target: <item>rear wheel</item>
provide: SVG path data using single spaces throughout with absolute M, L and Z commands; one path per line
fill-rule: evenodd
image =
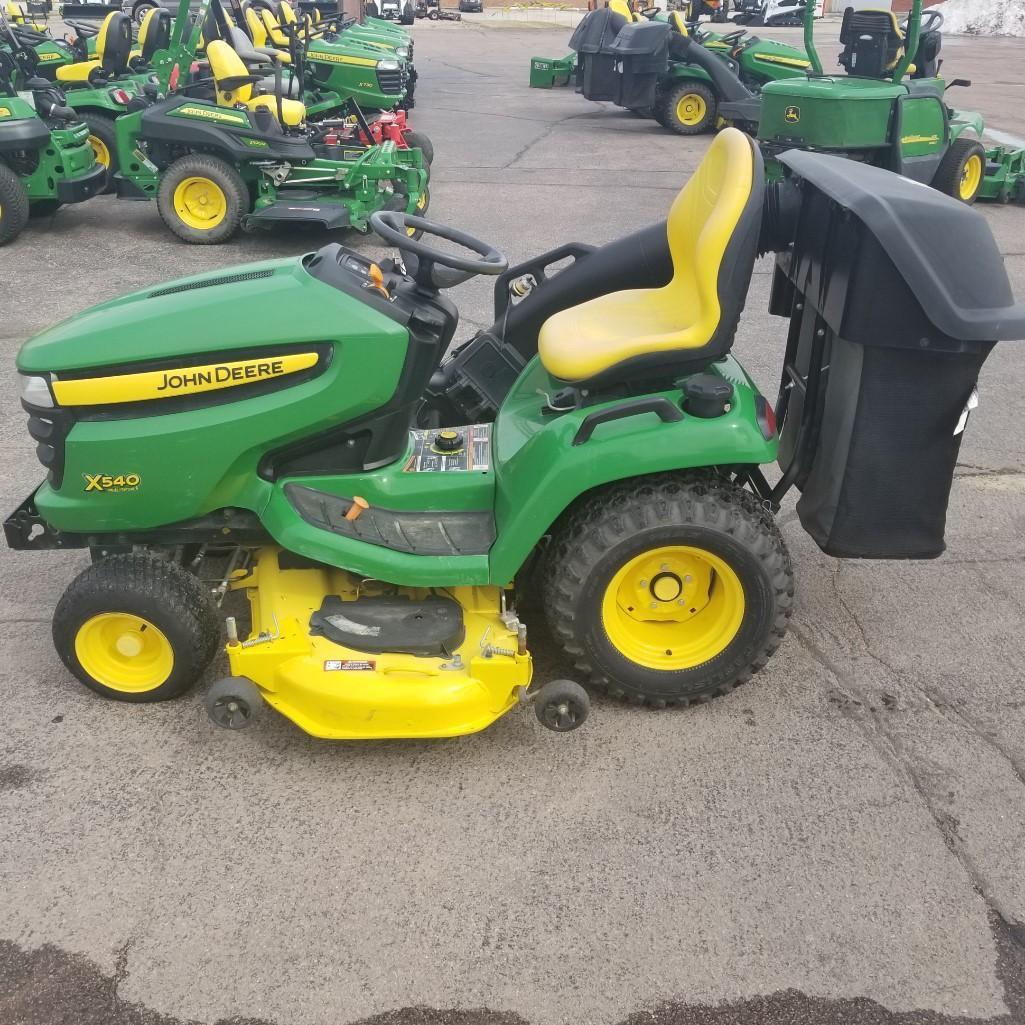
M 156 702 L 180 696 L 194 684 L 214 656 L 219 632 L 214 608 L 202 584 L 180 566 L 146 553 L 111 556 L 88 567 L 71 583 L 58 604 L 53 617 L 53 642 L 65 666 L 88 688 L 105 697 L 132 703 Z
M 663 127 L 680 135 L 695 135 L 711 130 L 716 121 L 718 102 L 715 94 L 709 86 L 697 81 L 684 81 L 666 89 L 658 99 L 655 111 L 656 118 Z
M 413 131 L 404 132 L 407 145 L 411 148 L 417 148 L 421 151 L 424 161 L 428 164 L 433 163 L 434 157 L 434 149 L 433 144 L 430 139 L 426 134 Z
M 610 694 L 659 707 L 700 702 L 733 689 L 760 669 L 782 641 L 792 609 L 794 587 L 790 559 L 773 518 L 753 495 L 721 479 L 662 475 L 616 484 L 590 497 L 557 528 L 545 558 L 544 605 L 549 626 L 573 663 Z
M 177 159 L 163 175 L 157 197 L 158 210 L 165 223 L 178 237 L 191 244 L 218 244 L 228 241 L 237 231 L 242 218 L 249 211 L 250 201 L 248 189 L 236 169 L 216 156 L 190 155 Z
M 938 190 L 968 204 L 974 203 L 978 196 L 985 176 L 986 162 L 985 148 L 976 140 L 962 137 L 953 142 L 944 156 L 937 171 L 932 184 Z
M 29 199 L 26 191 L 17 175 L 4 164 L 0 163 L 0 246 L 13 241 L 27 225 L 29 218 Z
M 117 159 L 116 134 L 113 120 L 100 114 L 90 113 L 82 113 L 81 119 L 89 129 L 89 143 L 93 151 L 96 162 L 108 169 L 104 192 L 112 192 L 114 185 L 113 178 L 119 167 Z

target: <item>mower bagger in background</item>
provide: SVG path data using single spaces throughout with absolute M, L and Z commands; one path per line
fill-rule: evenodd
M 726 129 L 673 203 L 666 221 L 600 248 L 571 243 L 512 269 L 495 246 L 402 212 L 377 212 L 372 226 L 402 257 L 378 263 L 343 247 L 198 275 L 107 302 L 28 341 L 18 355 L 23 401 L 47 478 L 4 523 L 8 545 L 21 551 L 90 548 L 95 561 L 71 583 L 54 612 L 53 641 L 69 672 L 99 695 L 134 703 L 182 695 L 202 676 L 224 635 L 231 675 L 210 688 L 205 703 L 215 723 L 238 729 L 266 702 L 315 736 L 342 739 L 449 736 L 479 731 L 523 702 L 553 731 L 578 727 L 589 711 L 586 691 L 565 679 L 534 686 L 521 591 L 535 581 L 548 629 L 585 680 L 611 694 L 658 707 L 704 701 L 743 683 L 764 666 L 784 638 L 794 601 L 793 565 L 772 513 L 795 486 L 799 521 L 825 552 L 837 557 L 907 559 L 939 556 L 955 463 L 983 362 L 997 340 L 1025 337 L 1025 308 L 1014 305 L 1002 258 L 984 219 L 965 205 L 868 164 L 799 151 L 779 155 L 785 179 L 766 186 L 758 146 L 739 130 Z M 777 253 L 769 311 L 788 320 L 778 401 L 771 406 L 730 351 L 758 252 Z M 457 329 L 458 310 L 443 292 L 480 273 L 496 277 L 495 323 L 444 358 Z M 249 625 L 239 610 L 217 608 L 230 591 L 249 600 Z M 446 241 L 445 249 L 408 237 L 419 231 Z M 782 474 L 772 486 L 761 468 L 776 461 Z
M 803 24 L 806 0 L 735 0 L 732 20 L 737 24 L 774 27 L 799 26 Z
M 51 82 L 33 75 L 34 65 L 24 57 L 4 13 L 0 10 L 0 39 L 6 39 L 10 45 L 8 49 L 0 49 L 0 246 L 13 241 L 25 227 L 31 214 L 51 213 L 61 205 L 85 201 L 102 190 L 106 180 L 106 170 L 97 164 L 89 139 L 89 130 L 66 104 L 64 93 Z
M 904 175 L 970 204 L 979 198 L 1006 201 L 1025 198 L 1025 150 L 1013 150 L 1000 146 L 986 149 L 981 141 L 986 128 L 981 114 L 953 109 L 946 103 L 946 90 L 972 84 L 959 78 L 947 83 L 940 76 L 943 13 L 930 9 L 923 25 L 922 0 L 915 0 L 903 27 L 890 11 L 846 10 L 841 28 L 839 62 L 845 74 L 825 75 L 814 44 L 814 9 L 810 4 L 805 13 L 805 46 L 812 64 L 806 75 L 765 85 L 760 94 L 719 108 L 725 119 L 755 127 L 771 178 L 784 174 L 778 155 L 796 147 L 851 157 Z

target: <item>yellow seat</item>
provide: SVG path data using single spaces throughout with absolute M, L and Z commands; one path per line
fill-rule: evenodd
M 573 383 L 616 374 L 659 372 L 693 362 L 718 358 L 729 349 L 750 280 L 760 231 L 763 182 L 762 158 L 750 138 L 734 128 L 727 128 L 717 136 L 696 171 L 673 202 L 666 225 L 674 275 L 666 287 L 612 292 L 550 316 L 539 332 L 539 354 L 542 365 L 554 377 Z
M 252 7 L 246 7 L 245 12 L 246 23 L 253 46 L 258 49 L 266 49 L 271 47 L 267 31 L 261 18 Z M 277 63 L 285 65 L 292 63 L 290 54 L 280 50 L 275 50 L 272 59 Z
M 258 94 L 252 82 L 233 85 L 231 80 L 248 78 L 250 73 L 237 53 L 226 43 L 220 40 L 212 40 L 207 47 L 207 57 L 215 84 L 217 104 L 226 107 L 243 106 L 250 110 L 266 109 L 278 116 L 278 99 L 272 95 Z M 301 125 L 306 120 L 306 107 L 301 101 L 281 98 L 281 118 L 284 125 L 292 127 Z
M 634 21 L 634 16 L 625 0 L 609 0 L 607 5 L 609 9 L 622 16 L 629 22 Z
M 684 18 L 681 12 L 677 11 L 672 11 L 669 15 L 669 21 L 671 28 L 683 36 L 689 36 L 689 32 Z
M 289 47 L 290 43 L 289 39 L 270 11 L 265 8 L 261 8 L 259 14 L 268 38 L 271 44 L 278 47 Z
M 41 32 L 46 32 L 48 27 L 45 21 L 41 22 L 34 21 L 28 10 L 27 4 L 18 0 L 7 0 L 6 11 L 8 18 L 13 25 L 20 25 Z
M 96 72 L 102 72 L 104 81 L 129 73 L 129 61 L 132 51 L 131 17 L 117 10 L 106 16 L 97 35 L 95 58 L 87 61 L 79 62 L 57 68 L 56 77 L 58 81 L 71 84 L 91 82 Z

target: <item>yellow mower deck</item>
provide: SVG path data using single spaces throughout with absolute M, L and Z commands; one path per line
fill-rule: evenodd
M 312 735 L 327 739 L 421 738 L 454 736 L 481 731 L 518 703 L 518 688 L 529 686 L 532 670 L 530 654 L 516 654 L 517 636 L 501 620 L 501 590 L 497 587 L 452 587 L 443 592 L 462 606 L 466 637 L 449 659 L 390 653 L 370 653 L 341 646 L 323 636 L 310 636 L 310 619 L 329 594 L 351 601 L 371 586 L 376 594 L 388 585 L 362 582 L 348 573 L 328 567 L 281 569 L 278 549 L 268 548 L 258 551 L 252 572 L 232 584 L 233 590 L 245 589 L 252 609 L 252 632 L 246 641 L 227 644 L 232 674 L 252 680 L 268 703 Z M 399 589 L 413 600 L 422 600 L 431 593 L 426 589 Z M 484 654 L 492 649 L 504 649 L 505 653 Z

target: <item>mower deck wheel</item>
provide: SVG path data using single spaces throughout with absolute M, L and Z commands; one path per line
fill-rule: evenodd
M 113 555 L 89 566 L 68 587 L 58 604 L 53 617 L 53 638 L 56 650 L 69 671 L 91 690 L 107 698 L 134 703 L 156 702 L 180 696 L 195 683 L 215 654 L 218 638 L 217 619 L 209 594 L 197 578 L 178 565 L 152 554 Z
M 543 599 L 548 626 L 576 667 L 589 674 L 591 682 L 615 696 L 656 707 L 701 702 L 732 689 L 762 668 L 783 639 L 793 607 L 794 584 L 790 559 L 773 518 L 753 494 L 717 475 L 667 474 L 639 481 L 623 481 L 586 496 L 557 525 L 545 555 Z
M 682 135 L 700 134 L 710 130 L 716 124 L 718 101 L 713 89 L 701 82 L 693 81 L 682 81 L 666 89 L 657 99 L 654 114 L 659 123 L 669 130 Z
M 173 162 L 163 175 L 157 197 L 158 210 L 165 223 L 180 239 L 193 244 L 218 244 L 228 241 L 237 231 L 243 216 L 249 212 L 250 200 L 248 188 L 236 169 L 220 158 L 204 155 L 187 155 Z
M 543 727 L 556 732 L 569 732 L 584 724 L 589 714 L 590 708 L 590 698 L 582 686 L 570 680 L 554 680 L 543 685 L 531 696 L 533 703 L 536 717 Z
M 4 164 L 0 162 L 0 246 L 14 240 L 27 225 L 29 218 L 29 201 L 27 192 L 16 174 Z
M 96 162 L 107 168 L 107 179 L 103 192 L 108 193 L 114 191 L 114 175 L 119 169 L 116 145 L 116 133 L 113 120 L 101 114 L 85 112 L 80 117 L 89 129 L 89 143 L 93 150 Z
M 238 730 L 247 728 L 263 706 L 264 700 L 258 688 L 249 680 L 242 677 L 229 677 L 217 681 L 211 686 L 204 699 L 204 704 L 208 715 L 215 724 L 225 729 Z
M 934 188 L 943 193 L 970 205 L 974 203 L 981 189 L 986 170 L 986 153 L 984 147 L 976 139 L 960 137 L 952 143 L 943 158 L 937 170 L 932 183 Z

